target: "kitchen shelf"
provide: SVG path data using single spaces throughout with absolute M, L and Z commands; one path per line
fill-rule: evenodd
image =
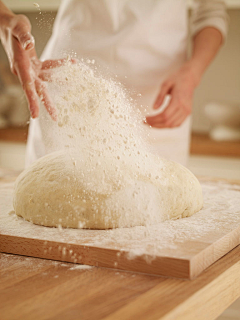
M 12 127 L 1 129 L 0 130 L 0 141 L 3 142 L 14 142 L 25 143 L 27 140 L 28 130 L 28 126 L 24 126 L 26 127 Z
M 190 152 L 193 155 L 202 155 L 215 156 L 236 157 L 240 157 L 240 141 L 224 141 L 220 142 L 210 139 L 208 135 L 206 134 L 192 133 L 191 139 Z M 26 143 L 28 131 L 28 127 L 20 127 L 18 128 L 12 128 L 0 129 L 0 141 L 5 142 L 11 142 Z
M 46 0 L 4 0 L 3 2 L 12 10 L 16 12 L 37 12 L 37 10 L 40 10 L 33 4 L 35 3 L 39 4 L 41 10 L 44 11 L 57 11 L 60 4 L 61 0 L 50 0 L 52 1 Z M 225 2 L 228 9 L 240 9 L 240 0 L 226 0 Z M 187 0 L 188 6 L 190 8 L 192 8 L 193 2 L 193 0 Z
M 190 152 L 193 155 L 202 155 L 215 156 L 236 157 L 240 157 L 240 141 L 217 141 L 210 139 L 210 137 L 206 134 L 192 133 L 191 139 Z

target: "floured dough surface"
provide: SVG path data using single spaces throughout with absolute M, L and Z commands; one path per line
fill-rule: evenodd
M 41 107 L 42 137 L 45 144 L 47 155 L 39 159 L 21 174 L 16 181 L 14 195 L 14 207 L 16 214 L 34 223 L 46 226 L 99 229 L 135 226 L 153 224 L 172 218 L 178 218 L 190 216 L 201 209 L 203 203 L 201 186 L 195 176 L 183 166 L 151 154 L 148 150 L 144 135 L 144 131 L 140 125 L 142 121 L 138 112 L 134 109 L 123 88 L 111 80 L 107 80 L 97 75 L 86 65 L 80 63 L 75 65 L 70 64 L 56 69 L 49 87 L 49 92 L 53 93 L 52 97 L 58 113 L 58 122 L 53 122 L 45 110 Z
M 46 226 L 101 229 L 121 227 L 127 227 L 152 224 L 172 218 L 180 218 L 190 216 L 202 208 L 202 197 L 201 186 L 193 174 L 181 165 L 153 156 L 151 160 L 155 166 L 155 171 L 141 173 L 137 170 L 127 168 L 120 170 L 117 177 L 112 159 L 108 159 L 104 166 L 96 165 L 92 156 L 82 158 L 73 151 L 69 152 L 61 151 L 49 154 L 37 161 L 20 175 L 15 183 L 14 206 L 16 214 L 34 223 Z M 92 166 L 91 174 L 85 176 L 89 166 Z

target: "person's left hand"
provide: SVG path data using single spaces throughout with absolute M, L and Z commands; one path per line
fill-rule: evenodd
M 178 71 L 166 79 L 163 83 L 161 87 L 159 95 L 157 97 L 153 107 L 154 109 L 158 109 L 162 104 L 166 95 L 169 94 L 171 95 L 171 99 L 168 105 L 163 112 L 153 116 L 146 117 L 146 123 L 153 127 L 158 128 L 171 128 L 180 126 L 191 112 L 194 90 L 198 84 L 200 80 L 194 70 L 193 66 L 189 63 L 185 63 Z

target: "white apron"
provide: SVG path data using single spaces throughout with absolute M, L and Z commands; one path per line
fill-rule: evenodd
M 138 103 L 147 107 L 148 113 L 152 113 L 152 105 L 159 91 L 161 84 L 167 76 L 178 69 L 186 61 L 187 33 L 187 9 L 185 0 L 63 0 L 55 22 L 52 36 L 48 43 L 40 60 L 61 58 L 69 54 L 76 53 L 78 58 L 95 59 L 96 63 L 106 72 L 114 76 L 129 89 L 133 98 L 137 99 Z M 171 129 L 149 129 L 153 147 L 153 151 L 161 156 L 181 163 L 186 166 L 189 146 L 190 117 L 180 127 Z M 26 166 L 45 154 L 40 123 L 39 119 L 31 120 L 27 148 Z

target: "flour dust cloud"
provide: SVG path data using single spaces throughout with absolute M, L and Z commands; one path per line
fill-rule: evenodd
M 170 218 L 188 217 L 202 208 L 202 193 L 200 184 L 191 172 L 179 164 L 164 159 L 150 153 L 145 139 L 146 135 L 141 124 L 143 120 L 140 112 L 132 103 L 123 87 L 117 83 L 100 75 L 87 64 L 80 62 L 74 64 L 69 61 L 65 65 L 58 68 L 52 69 L 52 76 L 48 88 L 57 111 L 57 122 L 52 121 L 46 110 L 41 107 L 40 118 L 43 139 L 47 155 L 39 159 L 21 174 L 17 180 L 15 187 L 14 206 L 17 214 L 34 223 L 49 226 L 101 229 L 153 224 L 158 223 Z

